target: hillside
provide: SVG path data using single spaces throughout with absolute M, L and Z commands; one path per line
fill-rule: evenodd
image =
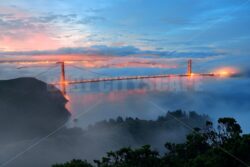
M 0 142 L 10 142 L 13 140 L 17 141 L 19 140 L 32 138 L 46 134 L 55 129 L 66 121 L 70 116 L 69 112 L 65 109 L 65 105 L 67 101 L 60 92 L 59 89 L 53 93 L 47 90 L 47 84 L 34 78 L 17 78 L 19 79 L 6 80 L 0 81 L 0 127 L 1 135 Z

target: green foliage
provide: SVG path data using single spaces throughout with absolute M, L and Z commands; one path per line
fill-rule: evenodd
M 138 149 L 127 148 L 123 148 L 115 152 L 110 152 L 100 160 L 96 160 L 94 161 L 97 167 L 174 167 L 241 167 L 250 166 L 250 156 L 249 152 L 250 148 L 250 135 L 241 135 L 242 131 L 240 125 L 232 118 L 222 118 L 218 120 L 218 127 L 216 131 L 211 122 L 207 122 L 205 129 L 195 129 L 192 133 L 187 136 L 186 142 L 181 144 L 167 143 L 165 145 L 167 152 L 161 157 L 158 152 L 151 149 L 149 145 L 144 146 Z M 85 161 L 74 160 L 63 165 L 52 166 L 55 167 L 92 167 Z M 123 122 L 120 118 L 119 122 Z
M 111 152 L 107 153 L 107 157 L 103 157 L 101 161 L 96 160 L 95 163 L 96 163 L 98 167 L 157 167 L 162 166 L 161 164 L 161 160 L 158 152 L 154 151 L 151 150 L 149 145 L 146 145 L 141 148 L 133 150 L 134 149 L 128 148 L 124 148 L 120 150 L 115 152 Z
M 137 118 L 125 118 L 119 117 L 116 119 L 112 119 L 98 122 L 94 124 L 89 126 L 85 131 L 84 129 L 83 137 L 87 143 L 92 143 L 98 145 L 104 142 L 99 142 L 98 139 L 102 139 L 102 141 L 105 141 L 113 146 L 108 145 L 104 148 L 108 151 L 114 149 L 113 144 L 114 143 L 116 143 L 114 148 L 118 148 L 115 146 L 129 146 L 134 147 L 140 145 L 140 146 L 144 145 L 149 144 L 153 147 L 159 150 L 164 151 L 163 145 L 168 141 L 175 141 L 176 138 L 178 138 L 178 142 L 184 142 L 187 134 L 188 134 L 192 131 L 186 128 L 183 124 L 181 124 L 176 120 L 180 120 L 191 127 L 191 129 L 197 127 L 203 127 L 206 121 L 209 120 L 209 117 L 205 115 L 200 115 L 193 112 L 185 112 L 181 110 L 178 110 L 173 112 L 169 112 L 159 117 L 155 120 L 144 120 Z M 94 140 L 90 140 L 90 136 L 95 136 Z M 112 137 L 112 143 L 109 142 Z M 178 119 L 173 119 L 173 115 L 176 118 Z
M 232 118 L 222 118 L 217 121 L 219 125 L 217 131 L 213 127 L 212 122 L 207 122 L 206 126 L 203 130 L 197 131 L 193 131 L 187 138 L 186 142 L 182 144 L 174 144 L 168 143 L 164 146 L 170 151 L 162 158 L 165 159 L 165 164 L 172 166 L 198 167 L 202 166 L 207 167 L 225 167 L 229 166 L 238 167 L 242 167 L 250 164 L 250 156 L 247 152 L 250 148 L 250 140 L 249 135 L 241 135 L 242 132 L 239 124 Z
M 237 124 L 236 120 L 232 118 L 220 118 L 218 121 L 219 125 L 218 128 L 220 136 L 223 141 L 230 139 L 228 138 L 234 138 L 232 139 L 239 137 L 242 132 L 241 128 L 239 124 Z
M 75 159 L 71 161 L 64 164 L 57 164 L 51 166 L 53 167 L 94 167 L 86 161 L 79 160 L 75 160 Z

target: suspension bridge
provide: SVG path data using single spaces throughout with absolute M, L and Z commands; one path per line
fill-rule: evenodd
M 161 78 L 167 78 L 190 77 L 197 77 L 195 76 L 204 77 L 213 77 L 217 76 L 216 74 L 212 73 L 193 73 L 192 66 L 192 61 L 191 59 L 187 61 L 187 72 L 184 74 L 170 74 L 150 75 L 130 76 L 122 76 L 114 77 L 109 75 L 96 72 L 83 68 L 84 67 L 75 66 L 69 64 L 69 66 L 73 66 L 73 67 L 78 68 L 82 70 L 94 73 L 102 76 L 103 77 L 87 79 L 75 80 L 67 80 L 66 73 L 66 64 L 64 61 L 54 62 L 56 65 L 51 68 L 47 69 L 49 70 L 44 71 L 37 75 L 43 74 L 48 71 L 55 67 L 59 64 L 60 66 L 60 81 L 52 83 L 49 83 L 49 85 L 60 86 L 63 94 L 66 94 L 66 89 L 67 85 L 78 84 L 90 83 L 99 82 L 113 81 L 132 80 L 146 79 Z M 24 67 L 19 67 L 18 69 L 22 68 L 26 68 Z
M 187 70 L 186 74 L 169 74 L 151 75 L 133 76 L 124 76 L 114 77 L 108 76 L 108 78 L 106 74 L 95 73 L 97 74 L 106 76 L 101 78 L 97 78 L 78 80 L 66 80 L 65 62 L 61 61 L 56 63 L 61 65 L 61 78 L 60 82 L 52 83 L 50 84 L 55 85 L 60 85 L 63 93 L 66 94 L 66 86 L 68 85 L 86 83 L 90 83 L 99 82 L 112 81 L 131 80 L 144 79 L 159 78 L 163 78 L 182 77 L 193 77 L 197 76 L 204 77 L 215 77 L 216 75 L 217 74 L 209 73 L 193 73 L 192 70 L 192 61 L 190 58 L 187 63 Z

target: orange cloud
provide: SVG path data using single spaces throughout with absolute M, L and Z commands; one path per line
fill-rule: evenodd
M 6 50 L 7 51 L 22 51 L 37 50 L 41 50 L 56 49 L 60 47 L 60 43 L 57 41 L 50 38 L 47 34 L 43 33 L 36 33 L 38 34 L 33 34 L 22 40 L 11 37 L 6 36 L 1 39 L 0 40 L 0 46 Z
M 51 26 L 49 25 L 37 24 L 35 21 L 34 12 L 33 14 L 27 11 L 20 8 L 12 7 L 1 7 L 0 12 L 3 16 L 1 25 L 0 30 L 1 31 L 0 38 L 0 42 L 1 50 L 6 51 L 19 51 L 42 50 L 51 50 L 60 48 L 62 46 L 59 41 L 55 40 L 51 32 Z
M 33 65 L 53 63 L 60 61 L 64 61 L 66 65 L 74 64 L 79 67 L 86 68 L 140 68 L 170 68 L 168 69 L 178 68 L 178 67 L 177 63 L 170 60 L 165 59 L 161 59 L 159 60 L 155 59 L 132 57 L 121 57 L 119 58 L 111 56 L 96 55 L 92 55 L 73 54 L 69 55 L 39 55 L 31 56 L 33 55 L 25 56 L 10 56 L 4 59 L 2 57 L 1 60 L 10 61 L 17 61 L 20 63 L 18 64 L 27 65 Z

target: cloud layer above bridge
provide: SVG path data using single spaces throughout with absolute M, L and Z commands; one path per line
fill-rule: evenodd
M 38 0 L 34 1 L 18 0 L 0 1 L 0 52 L 1 58 L 10 58 L 17 55 L 36 56 L 47 55 L 92 55 L 118 57 L 125 57 L 164 58 L 181 58 L 185 59 L 190 58 L 215 60 L 221 63 L 226 62 L 246 60 L 249 52 L 250 35 L 249 30 L 250 22 L 249 17 L 250 5 L 247 0 L 225 0 L 209 2 L 204 0 L 200 1 L 195 0 L 187 1 L 183 0 L 176 2 L 168 0 L 147 1 L 133 0 L 98 0 L 88 1 L 76 0 L 72 1 L 64 0 Z M 238 58 L 232 57 L 237 54 Z
M 245 0 L 224 0 L 216 2 L 199 1 L 195 0 L 189 1 L 182 0 L 177 3 L 167 0 L 159 0 L 152 2 L 121 0 L 101 0 L 85 1 L 77 0 L 73 1 L 61 0 L 39 0 L 35 1 L 17 0 L 0 2 L 0 42 L 1 46 L 0 50 L 5 51 L 49 50 L 64 47 L 89 47 L 95 45 L 120 46 L 133 46 L 137 48 L 149 50 L 155 50 L 202 51 L 209 49 L 213 49 L 239 53 L 250 51 L 246 44 L 250 41 L 249 30 L 250 22 L 248 17 L 249 15 L 250 4 Z
M 21 51 L 4 51 L 0 52 L 0 55 L 5 56 L 16 56 L 20 55 L 21 56 L 26 55 L 24 56 L 51 55 L 89 55 L 110 56 L 116 56 L 120 57 L 131 56 L 152 57 L 178 58 L 203 58 L 215 56 L 219 56 L 225 54 L 222 52 L 209 51 L 203 52 L 194 52 L 188 51 L 184 52 L 159 50 L 143 50 L 139 48 L 132 46 L 115 46 L 97 45 L 93 45 L 95 46 L 85 47 L 75 47 L 61 48 L 54 50 L 43 50 Z

